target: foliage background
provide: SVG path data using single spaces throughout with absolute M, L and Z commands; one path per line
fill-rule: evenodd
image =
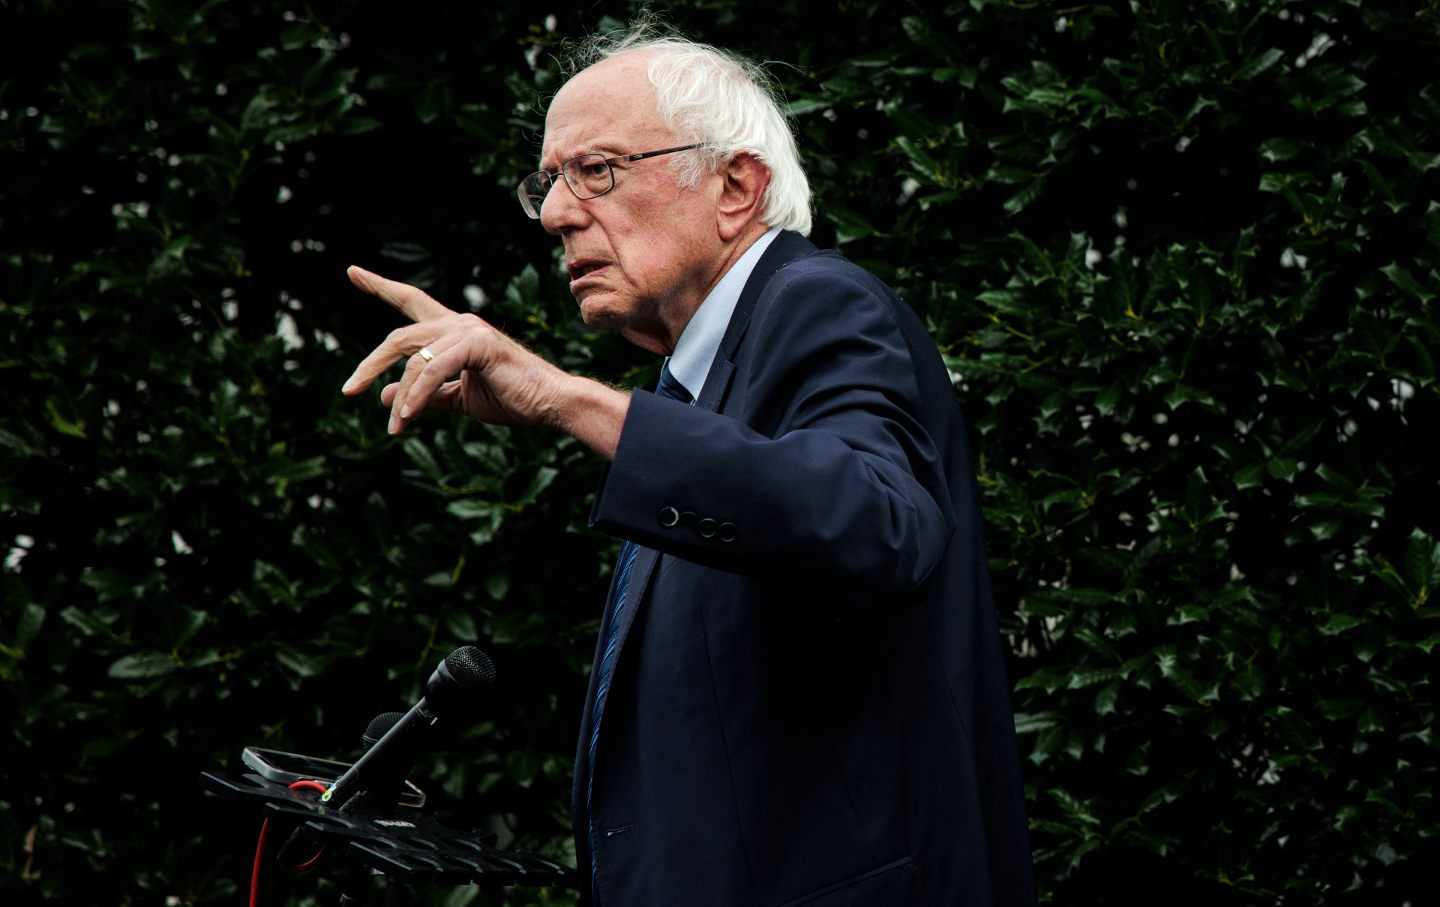
M 889 279 L 932 324 L 975 434 L 1000 609 L 1008 633 L 1041 896 L 1055 904 L 1406 904 L 1416 900 L 1437 833 L 1434 649 L 1440 638 L 1437 484 L 1426 426 L 1436 422 L 1439 97 L 1433 76 L 1440 8 L 1435 2 L 1180 0 L 1078 3 L 692 0 L 657 7 L 690 34 L 770 61 L 796 116 L 817 193 L 817 236 Z M 235 770 L 247 743 L 346 757 L 373 713 L 410 704 L 436 662 L 460 643 L 483 646 L 501 671 L 486 718 L 420 771 L 438 805 L 506 840 L 568 859 L 568 768 L 613 543 L 583 527 L 599 464 L 565 438 L 434 419 L 395 442 L 378 408 L 338 396 L 343 377 L 398 320 L 345 282 L 343 267 L 357 262 L 480 312 L 566 367 L 625 383 L 648 380 L 654 363 L 577 323 L 550 239 L 521 216 L 510 188 L 534 164 L 558 41 L 632 14 L 633 3 L 473 4 L 258 0 L 0 0 L 0 552 L 5 555 L 0 653 L 0 901 L 77 903 L 156 904 L 234 903 L 256 830 L 195 790 L 199 770 Z M 291 900 L 334 900 L 324 883 L 302 878 L 282 889 Z M 514 888 L 508 903 L 567 902 L 565 893 Z M 433 893 L 461 905 L 474 890 Z

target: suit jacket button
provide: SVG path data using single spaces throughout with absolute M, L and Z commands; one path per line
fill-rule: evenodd
M 665 528 L 672 528 L 679 522 L 680 516 L 678 511 L 673 507 L 668 506 L 661 509 L 658 517 L 660 525 Z
M 729 542 L 734 541 L 737 536 L 738 530 L 734 523 L 726 522 L 719 525 L 718 532 L 718 536 L 721 542 Z
M 710 518 L 704 518 L 698 522 L 697 530 L 701 537 L 707 539 L 712 537 L 716 534 L 717 526 L 716 521 Z
M 695 525 L 697 520 L 696 514 L 690 511 L 685 511 L 680 513 L 679 525 L 683 527 L 691 527 Z

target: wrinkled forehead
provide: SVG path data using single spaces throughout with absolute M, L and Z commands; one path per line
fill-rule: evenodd
M 585 152 L 598 151 L 615 154 L 650 150 L 647 142 L 668 139 L 671 133 L 664 126 L 656 110 L 654 91 L 646 75 L 646 56 L 639 54 L 628 54 L 601 62 L 579 73 L 562 87 L 553 100 L 547 113 L 540 166 L 551 170 L 565 160 Z

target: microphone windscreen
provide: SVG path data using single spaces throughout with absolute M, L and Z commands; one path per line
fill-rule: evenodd
M 474 646 L 463 646 L 455 650 L 443 660 L 452 677 L 467 691 L 474 691 L 487 684 L 493 683 L 496 677 L 496 669 L 490 657 L 480 649 Z
M 488 655 L 475 646 L 464 646 L 455 650 L 438 665 L 427 682 L 423 702 L 425 709 L 432 718 L 454 719 L 467 714 L 473 714 L 484 698 L 485 688 L 495 681 L 496 669 Z
M 372 719 L 362 735 L 362 749 L 367 751 L 377 742 L 397 723 L 404 717 L 404 713 L 397 711 L 392 711 L 378 714 Z

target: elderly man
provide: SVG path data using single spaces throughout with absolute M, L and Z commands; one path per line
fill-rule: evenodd
M 918 318 L 872 274 L 809 243 L 809 192 L 790 133 L 761 72 L 711 47 L 644 34 L 591 45 L 589 64 L 562 87 L 549 108 L 539 171 L 521 182 L 520 205 L 563 243 L 573 292 L 584 320 L 667 358 L 658 390 L 627 393 L 557 369 L 472 315 L 455 313 L 419 291 L 354 267 L 351 280 L 412 318 L 362 362 L 343 390 L 356 395 L 402 358 L 405 374 L 380 394 L 396 433 L 428 407 L 502 424 L 540 424 L 570 433 L 610 462 L 592 512 L 592 524 L 625 540 L 604 614 L 577 755 L 573 806 L 579 869 L 587 902 L 608 905 L 773 905 L 1026 904 L 1034 897 L 1014 734 L 964 428 L 946 371 Z

